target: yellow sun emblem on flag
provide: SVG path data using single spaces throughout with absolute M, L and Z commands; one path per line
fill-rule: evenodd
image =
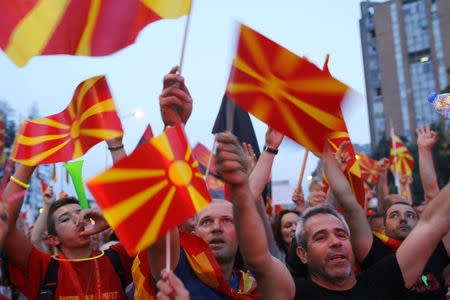
M 88 186 L 102 210 L 104 215 L 130 253 L 134 253 L 149 246 L 166 232 L 172 229 L 204 207 L 211 201 L 211 197 L 207 189 L 197 161 L 193 158 L 192 153 L 181 126 L 168 129 L 161 135 L 148 141 L 135 150 L 130 156 L 121 160 L 108 170 L 88 182 Z

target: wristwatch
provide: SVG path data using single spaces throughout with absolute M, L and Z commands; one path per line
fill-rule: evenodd
M 272 154 L 276 155 L 278 153 L 278 149 L 275 149 L 265 145 L 263 148 L 263 150 Z

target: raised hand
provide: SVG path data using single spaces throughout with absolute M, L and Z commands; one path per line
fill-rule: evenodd
M 387 172 L 387 171 L 389 168 L 390 163 L 389 159 L 385 158 L 381 158 L 383 159 L 380 159 L 377 163 L 380 170 L 380 172 Z
M 53 190 L 53 188 L 52 186 L 48 186 L 43 195 L 42 198 L 45 205 L 45 206 L 49 206 L 54 202 L 56 201 L 56 196 Z
M 337 161 L 342 172 L 343 172 L 346 170 L 349 159 L 350 161 L 350 156 L 348 152 L 346 152 L 346 150 L 350 144 L 350 142 L 349 141 L 345 141 L 339 146 L 338 150 L 335 155 L 335 157 Z
M 253 169 L 257 162 L 256 155 L 251 144 L 243 143 L 242 144 L 243 148 L 246 154 L 248 162 L 249 162 L 250 169 L 250 173 L 252 169 Z
M 306 204 L 304 200 L 304 194 L 302 189 L 301 186 L 296 189 L 295 190 L 292 195 L 292 201 L 296 204 L 297 208 L 296 209 L 301 212 L 303 213 L 306 209 Z
M 430 125 L 426 123 L 425 128 L 422 125 L 421 127 L 416 129 L 417 137 L 417 142 L 418 148 L 423 149 L 425 149 L 431 151 L 433 147 L 437 140 L 437 133 L 430 129 Z
M 284 137 L 285 136 L 274 129 L 268 127 L 265 137 L 265 145 L 269 147 L 274 149 L 278 149 Z
M 82 222 L 85 224 L 85 229 L 79 234 L 82 235 L 92 235 L 103 231 L 110 227 L 109 226 L 102 213 L 99 209 L 85 209 L 80 212 L 79 218 L 77 224 L 79 227 Z M 89 219 L 91 219 L 96 223 L 94 224 L 89 224 Z
M 186 124 L 192 112 L 192 99 L 190 94 L 184 83 L 184 78 L 176 73 L 180 67 L 176 66 L 171 69 L 171 71 L 164 77 L 163 84 L 163 89 L 159 98 L 160 102 L 160 108 L 163 121 L 166 126 L 174 126 L 181 123 Z
M 218 145 L 216 149 L 216 158 L 215 163 L 217 172 L 228 184 L 240 186 L 248 182 L 249 166 L 245 152 L 234 135 L 229 132 L 217 134 L 217 141 Z

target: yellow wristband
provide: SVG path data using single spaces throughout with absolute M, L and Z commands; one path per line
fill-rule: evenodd
M 13 176 L 10 176 L 10 181 L 18 185 L 23 188 L 27 189 L 31 186 L 30 185 L 23 182 L 17 179 Z

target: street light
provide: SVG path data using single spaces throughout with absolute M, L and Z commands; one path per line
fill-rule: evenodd
M 144 116 L 144 111 L 140 109 L 136 109 L 132 114 L 132 115 L 135 119 L 139 119 L 138 120 L 143 118 Z

